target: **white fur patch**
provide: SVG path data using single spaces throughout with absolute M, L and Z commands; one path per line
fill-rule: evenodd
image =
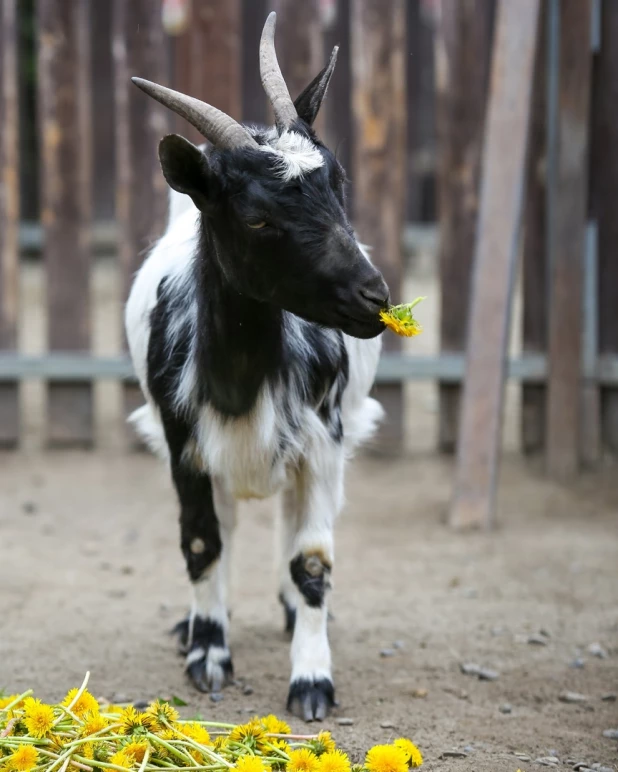
M 274 131 L 268 134 L 269 145 L 260 145 L 259 149 L 277 156 L 280 162 L 278 166 L 278 175 L 287 182 L 305 175 L 324 165 L 324 159 L 320 151 L 310 139 L 296 132 L 285 130 L 280 136 Z

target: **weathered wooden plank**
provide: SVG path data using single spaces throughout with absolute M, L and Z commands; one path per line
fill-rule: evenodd
M 88 0 L 38 0 L 39 49 L 38 57 L 41 155 L 41 218 L 44 231 L 44 256 L 47 278 L 48 344 L 51 350 L 88 350 L 90 346 L 90 229 L 91 221 L 90 66 Z M 58 446 L 89 445 L 93 442 L 93 396 L 91 383 L 66 381 L 48 384 L 48 414 L 47 437 L 50 444 Z
M 162 55 L 165 42 L 161 19 L 161 6 L 148 0 L 114 0 L 113 15 L 113 50 L 116 106 L 116 212 L 119 231 L 119 257 L 122 275 L 122 297 L 126 299 L 135 273 L 140 266 L 149 248 L 166 227 L 167 188 L 159 166 L 157 149 L 160 139 L 168 132 L 171 121 L 169 111 L 131 85 L 130 76 L 137 75 L 162 84 L 168 83 L 167 61 Z M 124 402 L 127 415 L 143 401 L 138 387 L 128 383 L 124 388 Z
M 475 251 L 464 389 L 454 492 L 450 513 L 450 525 L 456 528 L 490 527 L 494 520 L 495 494 L 500 445 L 504 383 L 510 315 L 523 196 L 540 0 L 499 0 L 482 164 L 480 211 Z
M 242 120 L 258 124 L 266 124 L 268 117 L 267 100 L 261 84 L 258 64 L 259 60 L 259 42 L 262 29 L 270 9 L 270 0 L 242 0 L 242 13 L 241 17 L 242 29 L 241 62 L 242 84 Z
M 95 118 L 93 122 L 93 177 L 96 182 L 93 187 L 93 214 L 95 219 L 108 221 L 113 219 L 115 207 L 115 129 L 114 82 L 112 56 L 112 6 L 110 2 L 95 2 L 91 3 L 91 25 L 90 29 L 92 53 L 92 90 L 91 99 L 92 113 Z
M 190 22 L 187 31 L 174 39 L 175 55 L 175 87 L 180 90 L 215 106 L 237 119 L 241 118 L 242 104 L 240 43 L 241 39 L 240 0 L 192 0 Z M 181 118 L 177 118 L 174 123 L 177 131 L 197 144 L 204 141 L 197 131 Z M 253 66 L 257 66 L 257 57 Z
M 618 242 L 618 219 L 615 205 L 618 195 L 618 4 L 609 0 L 602 4 L 601 45 L 594 63 L 592 108 L 591 167 L 591 215 L 596 218 L 598 226 L 598 301 L 599 345 L 601 354 L 618 354 L 618 315 L 616 311 L 616 289 L 618 285 L 618 260 L 615 255 Z M 602 437 L 604 446 L 613 453 L 618 453 L 618 389 L 607 387 L 601 391 Z
M 578 471 L 580 444 L 582 283 L 582 267 L 585 243 L 588 175 L 588 131 L 591 85 L 591 53 L 590 42 L 591 0 L 561 0 L 559 89 L 558 98 L 558 137 L 555 188 L 551 193 L 553 201 L 549 221 L 551 233 L 550 270 L 549 369 L 547 420 L 547 469 L 550 476 L 564 480 L 570 479 Z
M 443 351 L 460 351 L 464 349 L 469 307 L 471 270 L 479 204 L 479 180 L 492 36 L 493 0 L 473 0 L 463 3 L 458 0 L 444 0 L 441 5 L 435 38 L 436 80 L 436 128 L 440 153 L 437 175 L 440 240 L 441 313 L 440 344 Z M 459 386 L 440 385 L 439 448 L 444 452 L 453 452 L 456 444 L 460 396 Z
M 353 129 L 352 124 L 351 87 L 351 52 L 350 29 L 350 0 L 332 0 L 331 16 L 327 20 L 324 32 L 324 51 L 327 56 L 335 45 L 339 46 L 337 65 L 328 92 L 327 98 L 322 109 L 324 113 L 324 133 L 328 145 L 335 153 L 350 178 L 353 173 L 352 164 Z M 352 201 L 349 196 L 348 207 L 352 207 Z
M 523 287 L 523 302 L 522 325 L 523 351 L 527 353 L 545 353 L 547 345 L 548 305 L 548 274 L 545 201 L 547 192 L 546 123 L 547 54 L 546 37 L 547 4 L 543 4 L 541 15 L 534 72 L 533 98 L 529 144 L 529 152 L 524 215 L 524 235 L 522 261 Z M 546 401 L 546 389 L 544 384 L 527 384 L 522 387 L 521 442 L 523 453 L 539 453 L 545 447 Z
M 381 270 L 390 288 L 393 302 L 400 300 L 402 273 L 401 239 L 404 201 L 405 140 L 405 70 L 404 53 L 405 17 L 403 0 L 356 0 L 352 5 L 351 37 L 352 41 L 353 106 L 356 135 L 354 153 L 355 221 L 362 241 L 371 245 L 373 258 Z M 387 417 L 377 444 L 381 450 L 400 450 L 403 441 L 404 425 L 403 389 L 400 383 L 379 385 L 377 395 L 387 410 Z M 386 351 L 400 351 L 400 339 L 389 334 L 383 337 Z
M 14 350 L 17 346 L 19 264 L 18 259 L 19 186 L 19 151 L 18 144 L 19 114 L 17 84 L 17 45 L 16 0 L 0 0 L 0 234 L 0 350 Z M 15 447 L 19 440 L 19 402 L 17 381 L 0 384 L 0 448 Z

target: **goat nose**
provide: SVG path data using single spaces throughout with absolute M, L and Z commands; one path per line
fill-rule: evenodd
M 367 301 L 374 305 L 380 310 L 388 305 L 389 297 L 389 289 L 382 277 L 379 277 L 378 281 L 373 281 L 360 289 L 360 295 Z

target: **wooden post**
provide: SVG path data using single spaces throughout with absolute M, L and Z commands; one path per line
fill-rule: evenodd
M 355 0 L 352 4 L 352 39 L 353 107 L 356 133 L 354 155 L 355 219 L 361 241 L 371 246 L 373 259 L 382 272 L 391 292 L 393 303 L 400 300 L 402 273 L 401 243 L 404 201 L 405 139 L 405 74 L 404 51 L 405 23 L 404 0 Z M 404 414 L 403 391 L 401 383 L 386 383 L 377 387 L 377 397 L 386 409 L 387 417 L 378 442 L 380 450 L 396 452 L 401 449 L 404 433 Z M 392 352 L 401 350 L 399 338 L 387 333 L 384 337 L 384 349 Z
M 166 227 L 167 187 L 159 166 L 157 149 L 159 141 L 169 130 L 170 118 L 169 111 L 141 92 L 130 81 L 130 76 L 137 75 L 156 82 L 166 84 L 168 79 L 165 57 L 161 55 L 165 42 L 162 26 L 160 4 L 145 0 L 114 0 L 113 15 L 113 47 L 116 106 L 116 212 L 119 231 L 119 255 L 123 281 L 123 299 L 127 298 L 135 273 L 140 266 L 149 248 Z M 144 401 L 139 388 L 132 384 L 124 384 L 124 408 L 128 414 Z
M 0 350 L 14 350 L 17 346 L 17 336 L 19 271 L 18 248 L 19 200 L 18 109 L 17 82 L 17 45 L 16 0 L 0 0 L 0 228 Z M 11 448 L 17 446 L 19 439 L 19 403 L 17 382 L 0 382 L 0 448 Z
M 93 118 L 93 171 L 95 183 L 93 187 L 93 208 L 94 218 L 100 220 L 110 220 L 114 218 L 115 202 L 115 127 L 114 78 L 112 58 L 112 6 L 109 1 L 99 2 L 94 1 L 91 6 L 92 86 L 91 102 Z
M 325 65 L 319 4 L 319 0 L 304 0 L 300 3 L 296 0 L 275 0 L 274 9 L 277 13 L 277 30 L 276 43 L 278 59 L 291 96 L 294 100 Z
M 533 101 L 530 130 L 529 153 L 524 215 L 523 270 L 523 349 L 525 353 L 545 354 L 547 349 L 548 301 L 548 274 L 545 201 L 547 188 L 546 125 L 547 52 L 546 39 L 546 3 L 542 7 L 534 73 Z M 522 389 L 521 435 L 522 450 L 526 453 L 540 452 L 545 446 L 546 402 L 546 384 L 523 384 Z
M 51 351 L 87 351 L 90 347 L 90 252 L 91 187 L 89 7 L 89 0 L 38 0 L 39 47 L 38 58 L 41 153 L 41 216 L 44 233 L 43 252 L 47 276 L 48 344 Z M 92 384 L 88 382 L 54 381 L 48 385 L 48 442 L 57 446 L 89 446 L 93 439 L 93 401 Z
M 591 4 L 589 0 L 561 0 L 559 89 L 558 94 L 558 134 L 556 179 L 549 225 L 551 230 L 550 277 L 549 368 L 547 421 L 547 468 L 550 475 L 561 480 L 572 479 L 579 466 L 581 379 L 582 289 L 587 207 L 588 131 L 591 81 L 591 53 L 590 40 Z
M 540 0 L 499 0 L 482 165 L 480 212 L 475 248 L 470 319 L 467 344 L 466 371 L 462 405 L 461 428 L 458 439 L 455 487 L 449 523 L 455 528 L 490 527 L 494 520 L 495 495 L 501 435 L 502 410 L 512 292 L 514 283 L 527 154 L 528 133 Z
M 479 204 L 479 181 L 492 35 L 493 0 L 473 0 L 467 3 L 456 0 L 442 0 L 435 39 L 437 99 L 436 115 L 439 156 L 438 177 L 438 202 L 440 233 L 441 318 L 440 339 L 441 351 L 460 352 L 464 349 L 469 309 L 470 279 Z M 453 452 L 456 444 L 461 387 L 453 384 L 439 383 L 439 448 L 444 452 Z
M 270 0 L 242 0 L 242 12 L 241 16 L 242 32 L 241 58 L 242 86 L 242 120 L 253 123 L 266 124 L 268 119 L 267 99 L 261 84 L 259 69 L 259 43 L 262 30 L 270 8 Z
M 174 39 L 175 55 L 175 88 L 194 97 L 204 100 L 238 120 L 242 110 L 240 38 L 240 0 L 192 0 L 190 21 L 188 31 Z M 175 130 L 197 144 L 204 143 L 204 138 L 182 118 L 175 117 Z M 258 67 L 257 57 L 253 66 Z
M 594 63 L 591 154 L 591 215 L 596 218 L 598 226 L 598 295 L 599 353 L 618 355 L 618 314 L 616 310 L 616 289 L 618 285 L 618 261 L 615 248 L 618 243 L 618 220 L 615 203 L 618 198 L 618 3 L 607 0 L 602 4 L 601 46 Z M 618 389 L 614 387 L 603 387 L 601 394 L 602 422 L 602 438 L 604 446 L 613 453 L 618 453 Z

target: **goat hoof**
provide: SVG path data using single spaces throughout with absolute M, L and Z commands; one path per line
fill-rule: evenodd
M 201 692 L 218 692 L 233 679 L 233 666 L 229 650 L 226 643 L 224 630 L 220 623 L 214 620 L 196 616 L 191 624 L 189 618 L 181 621 L 171 631 L 179 636 L 179 650 L 186 655 L 186 671 L 190 681 Z
M 324 678 L 317 679 L 301 678 L 291 682 L 288 698 L 287 709 L 307 722 L 324 720 L 334 705 L 335 707 L 334 687 L 330 679 Z

